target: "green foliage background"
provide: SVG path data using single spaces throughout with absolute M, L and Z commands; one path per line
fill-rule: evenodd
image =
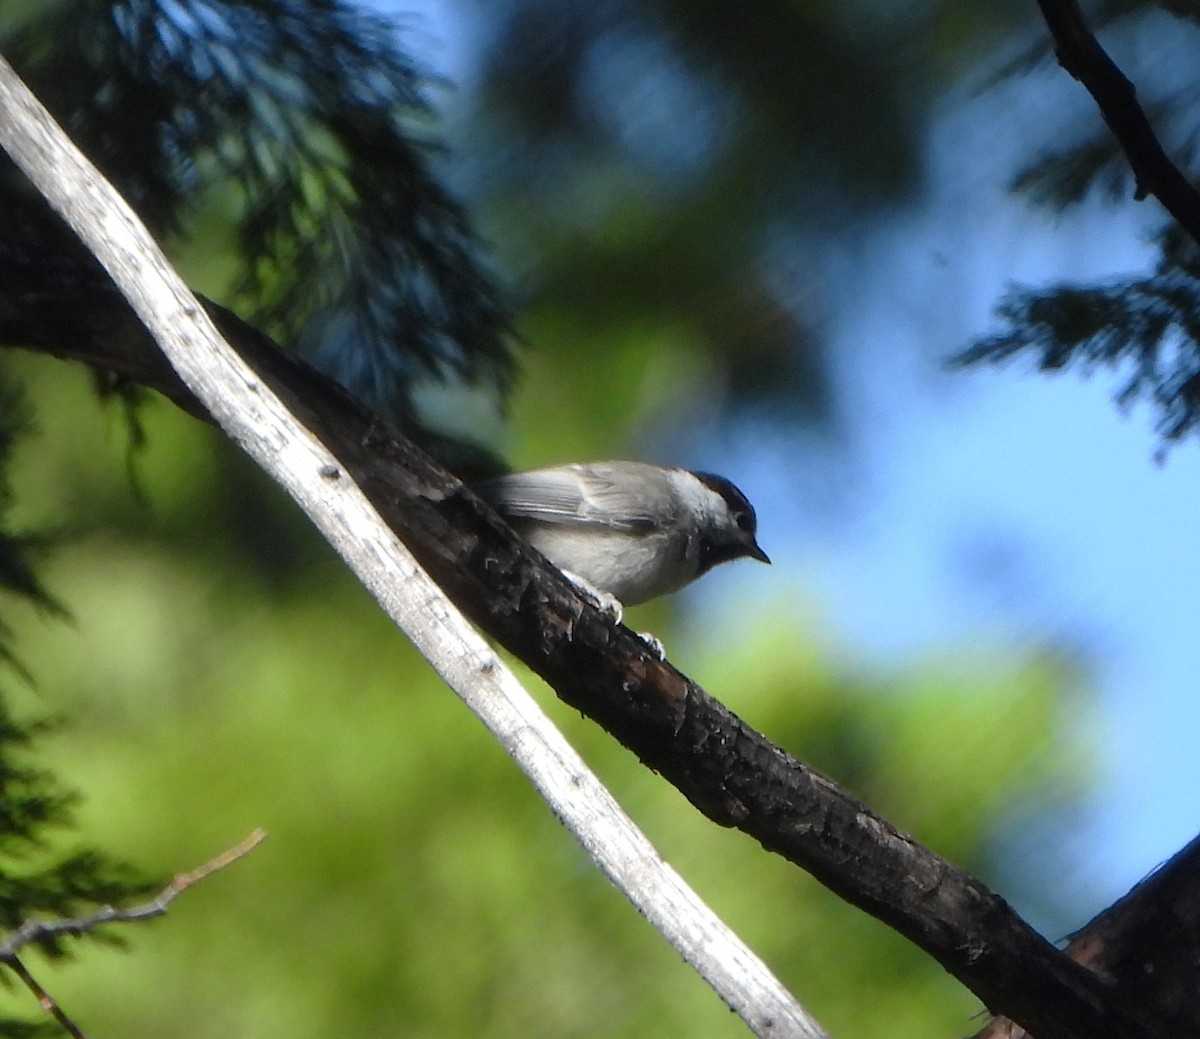
M 62 715 L 69 724 L 42 744 L 42 760 L 86 796 L 64 845 L 86 840 L 161 876 L 192 867 L 262 825 L 271 837 L 253 856 L 185 895 L 166 919 L 125 932 L 127 950 L 89 947 L 62 969 L 32 961 L 56 996 L 92 1035 L 540 1037 L 743 1036 L 744 1028 L 600 877 L 497 747 L 406 644 L 279 493 L 214 432 L 154 401 L 144 410 L 147 446 L 131 458 L 120 413 L 97 406 L 86 374 L 45 358 L 6 358 L 36 404 L 38 432 L 21 443 L 12 475 L 17 529 L 60 529 L 65 536 L 41 576 L 73 614 L 69 624 L 30 609 L 10 611 L 21 658 L 37 680 L 17 697 L 26 715 Z M 781 26 L 804 41 L 803 57 L 889 84 L 886 104 L 850 106 L 866 123 L 846 133 L 835 108 L 813 114 L 814 151 L 779 136 L 801 98 L 785 64 L 755 79 L 739 100 L 738 135 L 695 190 L 610 156 L 586 134 L 558 180 L 536 162 L 557 146 L 555 112 L 513 113 L 554 94 L 516 78 L 497 47 L 481 109 L 543 137 L 479 138 L 466 164 L 490 156 L 474 199 L 504 269 L 520 271 L 518 330 L 528 346 L 502 446 L 514 465 L 643 453 L 705 415 L 697 401 L 821 416 L 825 362 L 803 319 L 768 312 L 754 250 L 788 192 L 828 215 L 879 205 L 912 188 L 921 108 L 935 91 L 819 5 L 802 18 L 780 3 Z M 685 613 L 677 600 L 631 612 L 631 622 L 664 637 L 673 661 L 750 722 L 944 855 L 1022 898 L 1041 878 L 1016 879 L 1004 849 L 1016 825 L 1060 819 L 1087 778 L 1076 710 L 1084 675 L 1053 647 L 1019 658 L 980 646 L 956 646 L 900 674 L 857 668 L 822 631 L 821 609 L 793 573 L 763 570 L 713 617 Z M 541 700 L 671 862 L 837 1036 L 960 1035 L 975 1029 L 976 1002 L 927 958 L 743 836 L 710 826 L 665 783 L 543 690 Z M 238 280 L 233 236 L 219 204 L 187 214 L 171 243 L 189 279 L 215 296 Z M 903 44 L 937 56 L 931 82 L 969 59 L 1010 6 L 969 21 L 936 3 Z M 756 56 L 721 49 L 722 33 L 697 14 L 682 35 L 732 81 Z M 824 162 L 861 177 L 814 192 Z M 13 1014 L 33 1014 L 26 992 L 7 988 L 0 999 Z M 780 166 L 781 152 L 805 155 L 798 168 Z M 886 162 L 872 143 L 885 128 Z
M 163 875 L 192 866 L 262 825 L 271 838 L 247 860 L 188 893 L 166 919 L 128 932 L 128 951 L 90 948 L 74 966 L 42 973 L 56 995 L 95 1035 L 643 1036 L 649 1034 L 743 1035 L 742 1027 L 593 869 L 501 752 L 271 488 L 209 430 L 159 404 L 148 411 L 149 447 L 136 461 L 145 503 L 129 489 L 122 423 L 97 409 L 83 375 L 43 359 L 22 364 L 25 382 L 52 421 L 21 451 L 14 476 L 27 521 L 71 527 L 45 578 L 74 610 L 69 626 L 30 613 L 19 623 L 19 644 L 39 684 L 23 697 L 30 711 L 64 713 L 71 725 L 47 743 L 48 764 L 85 793 L 78 835 Z M 1080 776 L 1058 744 L 1075 675 L 1052 655 L 1016 663 L 956 652 L 905 675 L 863 675 L 846 668 L 820 634 L 819 612 L 797 589 L 763 574 L 763 602 L 731 604 L 717 639 L 673 633 L 667 608 L 644 611 L 683 668 L 791 751 L 827 771 L 943 854 L 988 876 L 997 820 L 1039 812 L 1049 791 Z M 543 701 L 672 862 L 838 1035 L 963 1034 L 975 1003 L 926 958 L 739 834 L 717 830 L 601 733 L 544 694 Z M 523 452 L 554 450 L 555 419 L 519 408 Z M 612 446 L 597 423 L 592 454 Z

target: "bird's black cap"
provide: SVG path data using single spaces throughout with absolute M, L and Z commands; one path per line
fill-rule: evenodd
M 745 495 L 728 479 L 712 473 L 692 471 L 695 477 L 725 500 L 736 523 L 738 534 L 735 550 L 724 557 L 729 560 L 744 555 L 770 565 L 770 559 L 757 542 L 757 517 L 753 507 Z

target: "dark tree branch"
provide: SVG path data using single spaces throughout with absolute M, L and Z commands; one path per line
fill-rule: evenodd
M 1115 980 L 1137 996 L 1138 1002 L 1150 1002 L 1161 1009 L 1173 1035 L 1200 1035 L 1200 1002 L 1197 998 L 1197 974 L 1200 963 L 1200 837 L 1196 838 L 1166 863 L 1072 937 L 1067 949 L 1068 955 L 1105 977 Z
M 452 476 L 329 381 L 295 360 L 228 311 L 208 305 L 222 333 L 260 376 L 330 449 L 387 522 L 446 592 L 480 627 L 541 675 L 564 701 L 598 722 L 719 825 L 736 827 L 809 872 L 841 896 L 890 925 L 932 955 L 995 1012 L 1007 1014 L 1044 1039 L 1166 1039 L 1150 1007 L 1127 1003 L 1121 989 L 1066 957 L 1028 927 L 1003 900 L 974 878 L 927 850 L 830 781 L 770 743 L 667 663 L 655 660 L 637 635 L 608 621 Z M 35 276 L 40 262 L 23 250 L 10 249 L 0 267 L 0 341 L 88 361 L 159 389 L 193 413 L 202 410 L 164 364 L 156 346 L 101 271 L 80 265 L 71 277 L 60 263 L 51 285 Z
M 1137 99 L 1135 87 L 1108 55 L 1088 28 L 1077 0 L 1037 0 L 1045 21 L 1055 41 L 1056 54 L 1063 69 L 1085 86 L 1127 156 L 1137 183 L 1136 198 L 1141 199 L 1153 195 L 1195 242 L 1200 243 L 1200 194 L 1167 155 Z
M 1154 1006 L 1170 1035 L 1200 1036 L 1200 1003 L 1197 999 L 1197 966 L 1200 962 L 1200 837 L 1196 838 L 1167 862 L 1070 938 L 1066 954 L 1124 989 L 1139 1005 Z M 1024 1039 L 1029 1033 L 1008 1019 L 996 1019 L 978 1034 L 975 1039 Z

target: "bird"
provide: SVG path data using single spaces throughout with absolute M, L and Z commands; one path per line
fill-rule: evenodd
M 620 621 L 623 606 L 636 605 L 682 589 L 719 564 L 746 557 L 770 564 L 770 559 L 757 542 L 757 518 L 752 504 L 732 482 L 713 473 L 621 460 L 559 465 L 499 476 L 471 488 L 537 550 Z

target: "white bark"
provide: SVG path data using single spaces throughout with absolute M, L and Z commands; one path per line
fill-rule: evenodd
M 224 341 L 132 211 L 71 142 L 7 64 L 0 57 L 0 143 L 99 259 L 186 383 L 221 425 L 298 503 L 438 673 L 489 728 L 600 867 L 758 1036 L 818 1039 L 826 1035 L 764 965 L 667 865 L 505 666 L 415 561 L 331 455 Z

